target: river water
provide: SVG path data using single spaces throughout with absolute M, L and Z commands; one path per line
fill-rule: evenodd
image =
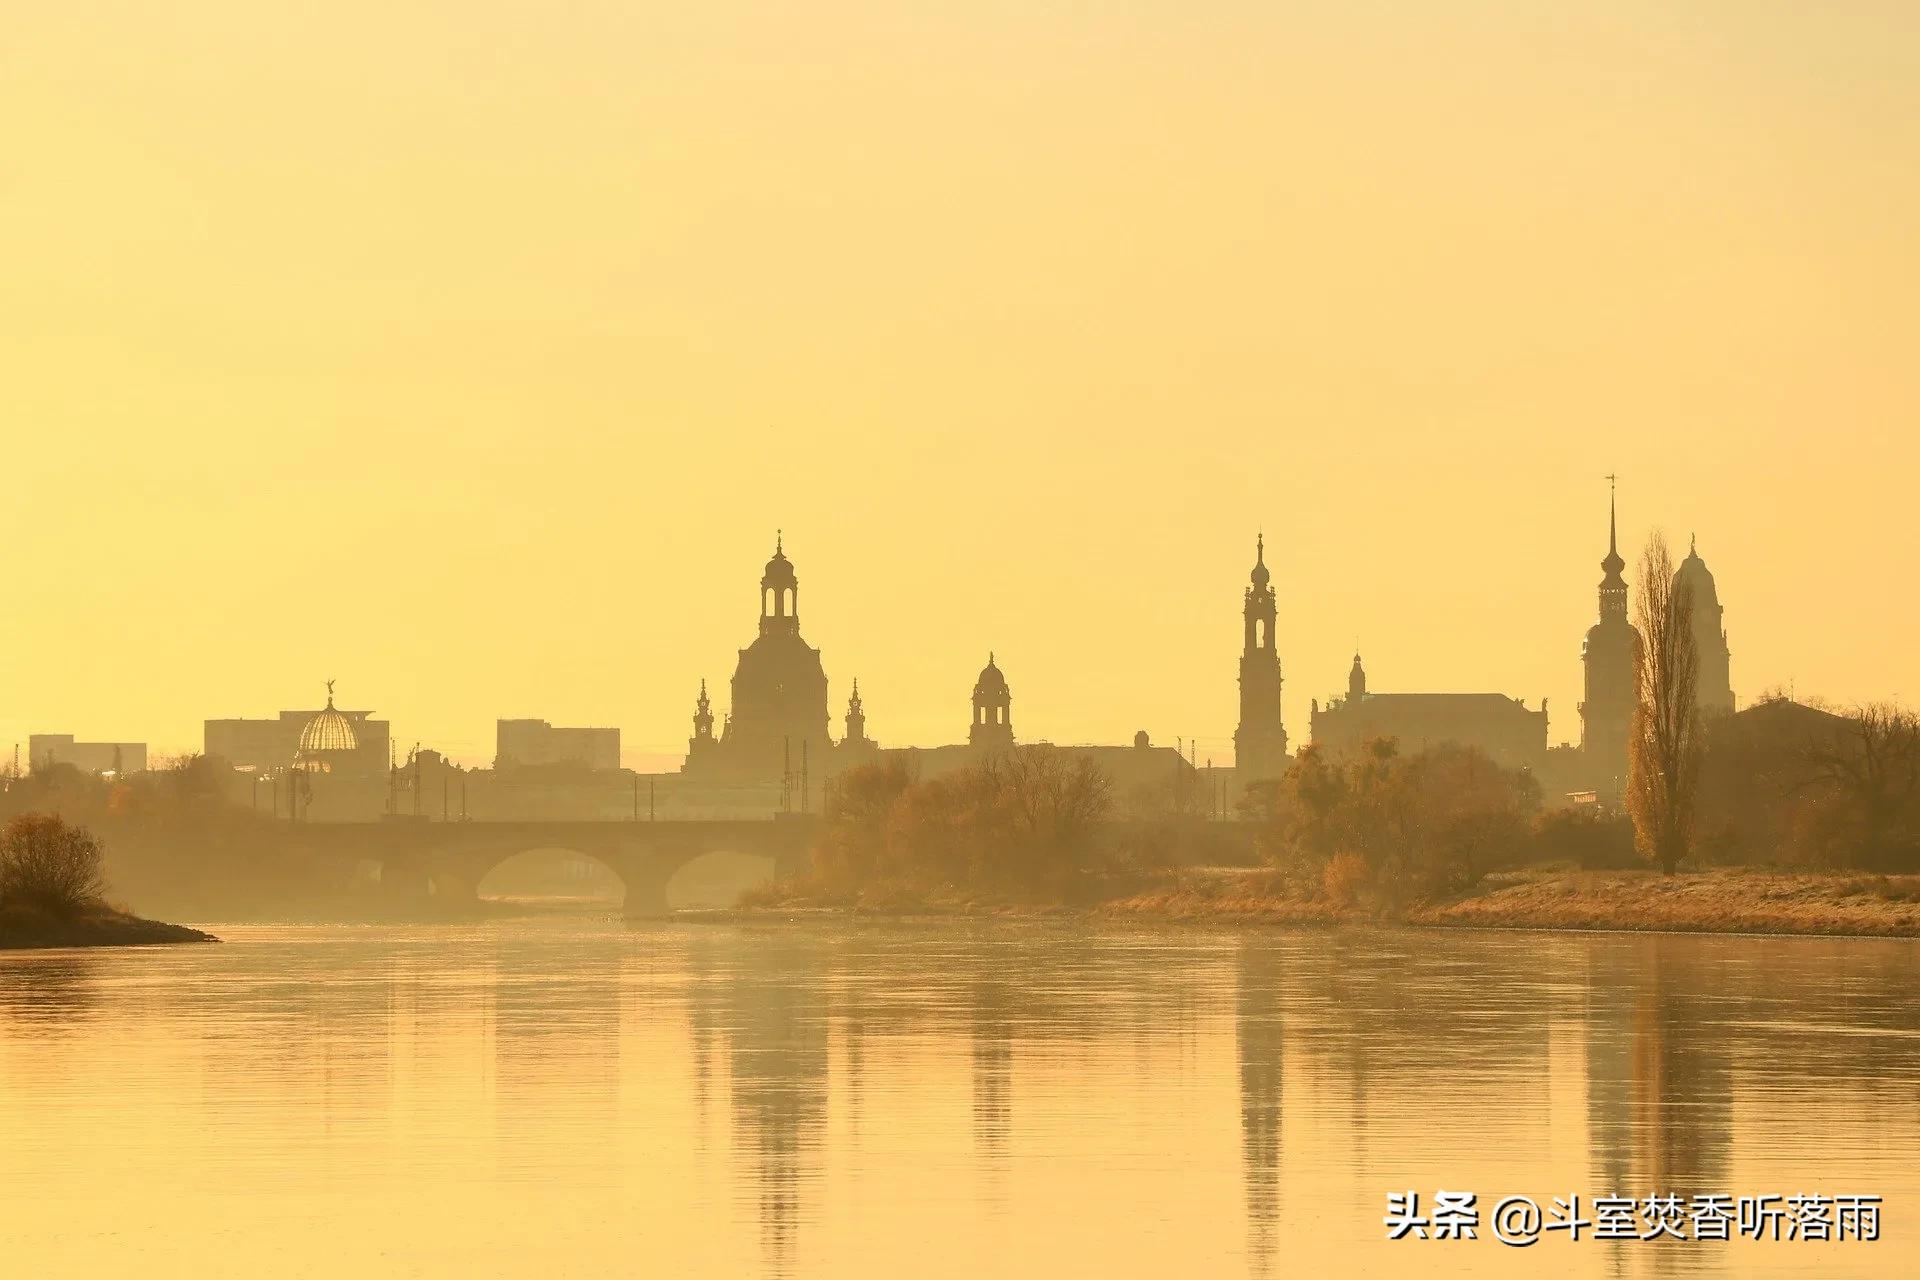
M 1130 930 L 1044 924 L 673 924 L 581 915 L 450 926 L 213 926 L 226 945 L 0 955 L 0 1255 L 8 1275 L 424 1275 L 1161 1276 L 1474 1274 L 1907 1276 L 1920 1269 L 1920 946 L 1905 942 L 1463 932 Z M 1530 1248 L 1501 1244 L 1487 1220 L 1499 1199 L 1592 1196 L 1672 1194 L 1884 1196 L 1879 1241 L 1604 1241 L 1552 1231 Z M 1386 1239 L 1387 1196 L 1400 1190 L 1477 1192 L 1478 1239 Z

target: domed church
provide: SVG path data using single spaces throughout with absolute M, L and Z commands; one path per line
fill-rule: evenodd
M 731 709 L 715 749 L 690 752 L 688 768 L 742 778 L 778 780 L 805 770 L 810 774 L 809 788 L 816 791 L 829 770 L 828 688 L 820 653 L 801 638 L 797 605 L 799 579 L 793 564 L 784 554 L 783 537 L 777 535 L 775 553 L 766 564 L 760 584 L 759 634 L 749 647 L 740 650 L 731 686 Z M 711 733 L 711 714 L 703 704 L 701 712 Z M 696 716 L 696 738 L 701 732 Z

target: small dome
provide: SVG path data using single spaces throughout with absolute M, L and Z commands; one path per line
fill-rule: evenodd
M 1264 562 L 1264 535 L 1257 536 L 1256 549 L 1256 563 L 1251 574 L 1251 581 L 1256 588 L 1265 588 L 1270 583 L 1270 573 Z
M 298 753 L 301 758 L 309 758 L 321 753 L 356 751 L 358 746 L 357 734 L 351 721 L 334 707 L 330 682 L 327 706 L 309 721 L 302 730 L 299 738 Z
M 789 588 L 797 586 L 797 577 L 792 563 L 784 556 L 783 545 L 783 536 L 777 536 L 775 553 L 766 565 L 762 581 L 763 588 Z
M 997 666 L 992 654 L 990 653 L 989 661 L 979 674 L 975 689 L 976 695 L 1007 692 L 1008 687 L 1004 676 Z

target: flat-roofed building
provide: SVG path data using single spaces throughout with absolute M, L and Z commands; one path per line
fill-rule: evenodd
M 89 774 L 122 774 L 146 771 L 147 765 L 147 744 L 131 742 L 79 742 L 71 734 L 35 734 L 29 736 L 29 760 L 32 767 L 42 768 L 57 764 L 67 764 Z
M 540 766 L 573 765 L 593 771 L 613 771 L 620 769 L 620 731 L 615 727 L 558 727 L 539 719 L 499 719 L 497 723 L 495 768 L 502 770 Z

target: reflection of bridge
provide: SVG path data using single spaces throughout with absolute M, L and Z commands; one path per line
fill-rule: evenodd
M 345 862 L 378 863 L 382 886 L 391 894 L 457 901 L 472 900 L 487 873 L 513 856 L 532 850 L 558 848 L 604 863 L 625 885 L 625 910 L 630 915 L 665 914 L 667 882 L 686 864 L 708 853 L 729 852 L 771 857 L 776 877 L 804 870 L 817 818 L 783 814 L 771 820 L 410 822 L 296 824 L 279 828 L 290 850 Z

